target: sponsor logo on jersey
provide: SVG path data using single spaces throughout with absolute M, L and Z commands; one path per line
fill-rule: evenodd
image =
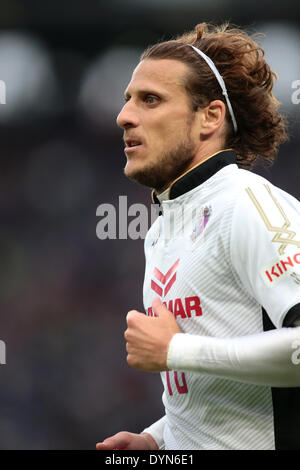
M 183 319 L 202 315 L 202 309 L 200 303 L 200 298 L 197 296 L 190 296 L 192 297 L 187 297 L 183 299 L 180 298 L 172 299 L 167 302 L 163 302 L 167 309 L 172 312 L 175 318 L 179 317 Z M 157 316 L 153 311 L 152 307 L 147 307 L 147 316 Z
M 176 270 L 178 266 L 180 259 L 178 258 L 176 262 L 169 269 L 166 274 L 163 274 L 156 266 L 154 269 L 153 276 L 154 276 L 156 280 L 151 279 L 151 289 L 155 291 L 160 297 L 165 296 L 166 296 L 169 291 L 176 280 Z
M 194 226 L 192 233 L 190 237 L 192 241 L 194 241 L 201 235 L 205 228 L 208 222 L 212 212 L 212 210 L 211 206 L 205 206 L 205 207 L 201 209 L 201 212 Z
M 300 261 L 300 252 L 293 255 L 281 257 L 265 267 L 261 270 L 261 274 L 267 286 L 273 286 L 279 281 L 288 276 L 289 276 L 298 284 L 300 284 L 300 278 L 295 271 L 295 267 L 299 269 Z
M 172 299 L 167 302 L 163 302 L 167 309 L 173 313 L 175 317 L 186 318 L 190 318 L 193 316 L 202 316 L 202 309 L 200 303 L 200 298 L 197 296 L 191 296 L 183 299 L 180 298 Z M 166 296 L 175 282 L 177 275 L 176 269 L 177 269 L 180 259 L 179 257 L 164 275 L 157 267 L 154 268 L 153 275 L 155 279 L 151 279 L 151 289 L 161 297 Z M 156 316 L 155 311 L 154 313 L 152 307 L 147 307 L 147 316 Z

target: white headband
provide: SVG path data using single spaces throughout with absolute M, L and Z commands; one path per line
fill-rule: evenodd
M 200 50 L 196 47 L 190 44 L 187 44 L 190 46 L 204 59 L 214 74 L 222 90 L 222 93 L 225 97 L 227 105 L 232 121 L 235 133 L 237 132 L 237 124 L 231 104 L 228 95 L 224 80 L 223 79 L 212 60 Z

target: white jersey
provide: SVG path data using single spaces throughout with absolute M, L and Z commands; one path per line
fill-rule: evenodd
M 255 334 L 271 328 L 289 326 L 300 314 L 300 205 L 297 200 L 258 175 L 238 168 L 235 153 L 226 149 L 190 170 L 171 185 L 167 198 L 161 201 L 161 213 L 150 229 L 145 240 L 146 267 L 143 294 L 145 312 L 153 316 L 151 305 L 154 297 L 159 296 L 174 315 L 181 330 L 185 333 L 223 338 Z M 185 372 L 169 371 L 161 373 L 164 388 L 163 399 L 166 415 L 160 422 L 161 436 L 157 436 L 157 426 L 146 430 L 167 449 L 266 449 L 299 448 L 300 389 L 277 389 L 232 381 L 212 376 Z

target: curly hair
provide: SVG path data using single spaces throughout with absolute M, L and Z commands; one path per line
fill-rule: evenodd
M 194 45 L 211 58 L 225 82 L 231 104 L 237 121 L 238 131 L 234 133 L 231 119 L 226 105 L 226 119 L 229 125 L 225 143 L 227 148 L 232 148 L 236 151 L 239 166 L 250 169 L 258 159 L 272 164 L 277 154 L 279 145 L 288 139 L 286 128 L 286 118 L 278 111 L 279 103 L 272 93 L 274 82 L 278 77 L 264 59 L 264 50 L 246 32 L 236 27 L 232 27 L 227 23 L 219 26 L 203 23 L 196 26 L 194 30 L 186 33 L 172 40 L 159 43 L 149 47 L 142 54 L 140 60 L 149 59 L 169 59 L 178 60 L 186 64 L 189 68 L 184 85 L 191 101 L 191 106 L 193 111 L 206 106 L 212 101 L 217 99 L 221 100 L 226 104 L 221 88 L 209 66 L 187 44 Z

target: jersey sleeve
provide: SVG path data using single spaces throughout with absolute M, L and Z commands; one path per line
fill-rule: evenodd
M 164 438 L 163 438 L 166 419 L 166 415 L 164 415 L 164 416 L 150 426 L 145 429 L 141 432 L 150 434 L 156 442 L 158 446 L 159 450 L 164 449 Z
M 267 182 L 258 182 L 244 187 L 237 198 L 232 218 L 230 247 L 233 269 L 247 294 L 254 298 L 266 311 L 273 324 L 278 328 L 285 326 L 285 319 L 290 312 L 290 317 L 295 321 L 300 314 L 300 244 L 300 204 L 295 198 Z

